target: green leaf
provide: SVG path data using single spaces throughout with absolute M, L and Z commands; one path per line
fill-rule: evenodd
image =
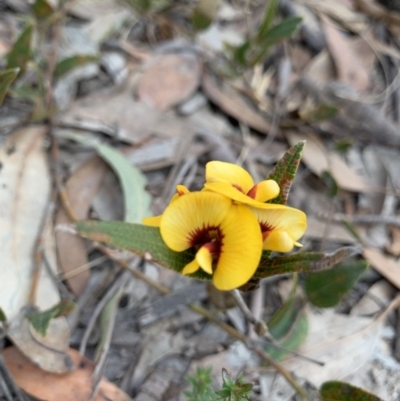
M 121 249 L 127 250 L 167 268 L 181 272 L 185 265 L 192 261 L 195 256 L 195 251 L 191 250 L 187 250 L 183 252 L 177 252 L 173 251 L 167 247 L 162 239 L 158 228 L 146 226 L 139 224 L 132 224 L 116 221 L 80 221 L 75 224 L 77 230 L 80 235 L 93 241 L 106 243 Z M 212 278 L 200 269 L 190 277 L 210 280 Z
M 305 290 L 309 300 L 313 304 L 318 307 L 325 308 L 335 306 L 346 293 L 351 289 L 354 284 L 366 270 L 368 266 L 367 262 L 363 260 L 344 263 L 330 270 L 308 274 L 305 281 Z
M 44 311 L 34 312 L 26 315 L 26 317 L 30 322 L 36 331 L 42 336 L 46 336 L 47 330 L 52 319 L 62 316 L 66 316 L 74 310 L 76 306 L 76 304 L 70 301 L 61 301 L 60 303 L 49 309 Z
M 87 63 L 99 61 L 99 56 L 95 55 L 75 55 L 64 59 L 57 63 L 55 68 L 54 75 L 58 78 L 74 69 L 75 68 L 87 64 Z
M 33 24 L 28 24 L 22 32 L 15 43 L 10 51 L 7 55 L 7 69 L 14 68 L 20 68 L 20 75 L 24 72 L 26 66 L 31 57 L 31 44 L 33 32 Z
M 124 195 L 125 211 L 125 222 L 140 223 L 144 217 L 150 216 L 149 206 L 151 201 L 150 195 L 145 191 L 146 179 L 139 169 L 131 165 L 124 155 L 119 151 L 109 146 L 73 133 L 63 132 L 61 136 L 90 146 L 96 149 L 100 156 L 110 165 L 117 175 L 120 181 Z
M 47 17 L 53 13 L 53 9 L 51 5 L 45 0 L 36 0 L 32 7 L 33 11 L 37 19 L 42 19 Z
M 282 256 L 271 258 L 262 257 L 258 268 L 253 277 L 256 279 L 260 279 L 274 275 L 298 272 L 314 272 L 329 269 L 346 258 L 360 253 L 361 248 L 357 246 L 341 247 L 336 251 L 330 254 L 326 254 L 317 252 L 307 252 L 299 253 L 287 256 Z
M 266 345 L 265 350 L 274 360 L 279 361 L 284 359 L 289 354 L 291 350 L 296 350 L 303 343 L 307 336 L 309 327 L 308 322 L 306 315 L 301 311 L 292 325 L 292 329 L 290 331 L 278 344 L 285 349 L 277 348 L 270 344 Z
M 323 401 L 383 401 L 382 399 L 364 390 L 344 382 L 336 381 L 330 381 L 323 383 L 320 389 L 320 395 Z
M 13 68 L 5 70 L 4 70 L 0 72 L 0 106 L 1 106 L 8 91 L 9 87 L 18 75 L 20 70 L 19 68 Z
M 275 16 L 277 11 L 278 5 L 278 0 L 270 0 L 266 8 L 263 20 L 258 30 L 258 35 L 257 33 L 258 38 L 262 38 L 263 37 L 267 34 Z
M 6 315 L 4 311 L 0 306 L 0 322 L 6 322 L 7 320 L 7 319 Z
M 302 141 L 289 148 L 286 152 L 282 158 L 278 162 L 275 166 L 274 169 L 268 177 L 268 179 L 275 180 L 278 184 L 280 188 L 280 193 L 278 197 L 268 202 L 268 203 L 279 204 L 285 205 L 287 201 L 291 186 L 297 172 L 301 159 L 306 142 Z
M 198 0 L 191 16 L 192 26 L 197 30 L 203 30 L 208 28 L 211 24 L 215 18 L 220 1 L 218 0 Z
M 265 46 L 269 46 L 275 44 L 280 41 L 291 37 L 298 29 L 302 21 L 302 17 L 292 17 L 284 20 L 280 23 L 276 25 L 260 37 Z

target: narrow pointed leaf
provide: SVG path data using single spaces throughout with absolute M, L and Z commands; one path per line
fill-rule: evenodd
M 309 301 L 317 307 L 326 308 L 335 306 L 348 291 L 352 288 L 355 283 L 365 271 L 369 264 L 363 260 L 361 261 L 354 261 L 341 264 L 332 269 L 315 273 L 311 273 L 306 277 L 305 284 L 305 290 Z
M 124 220 L 128 222 L 139 223 L 145 217 L 151 215 L 149 207 L 151 200 L 150 196 L 145 189 L 146 179 L 140 170 L 130 164 L 124 155 L 119 151 L 109 146 L 81 136 L 68 132 L 63 132 L 60 136 L 88 145 L 96 149 L 99 154 L 111 167 L 117 175 L 120 181 L 124 196 L 125 210 L 125 216 Z
M 383 401 L 381 398 L 364 390 L 344 382 L 336 381 L 330 381 L 323 383 L 320 389 L 320 395 L 323 401 Z
M 12 68 L 0 72 L 0 106 L 1 106 L 7 93 L 10 86 L 17 76 L 20 70 L 19 68 Z
M 0 322 L 4 322 L 7 321 L 7 318 L 5 313 L 1 307 L 0 308 Z
M 344 259 L 357 254 L 361 253 L 361 248 L 357 246 L 350 246 L 348 247 L 343 247 L 331 254 L 327 254 L 316 252 L 309 252 L 299 253 L 288 256 L 282 256 L 269 259 L 262 259 L 254 277 L 259 279 L 275 275 L 298 272 L 315 272 L 329 269 L 340 262 Z
M 139 224 L 132 224 L 116 221 L 81 221 L 76 223 L 76 229 L 80 235 L 91 240 L 108 244 L 129 251 L 154 262 L 164 267 L 180 272 L 182 271 L 183 267 L 194 259 L 195 253 L 192 249 L 182 252 L 177 252 L 173 251 L 167 247 L 162 239 L 158 228 L 146 226 Z M 204 273 L 200 269 L 190 277 L 202 279 L 210 279 L 210 276 Z
M 26 66 L 31 57 L 31 46 L 33 31 L 33 24 L 28 24 L 22 32 L 15 43 L 10 51 L 7 55 L 7 69 L 14 68 L 20 68 L 20 74 L 24 72 Z
M 276 14 L 278 6 L 278 0 L 270 0 L 268 2 L 263 20 L 258 31 L 258 37 L 261 38 L 265 37 L 268 32 L 271 25 Z
M 87 63 L 99 61 L 99 56 L 95 55 L 75 55 L 70 57 L 69 57 L 62 60 L 56 65 L 54 73 L 58 78 L 74 69 L 75 68 L 87 64 Z
M 290 38 L 298 29 L 302 20 L 302 17 L 292 17 L 284 20 L 280 23 L 272 28 L 263 35 L 260 39 L 268 45 L 272 45 L 282 40 Z
M 274 169 L 269 176 L 268 179 L 272 179 L 276 181 L 281 189 L 280 193 L 278 197 L 270 201 L 269 203 L 280 204 L 286 204 L 291 186 L 297 172 L 298 167 L 300 163 L 302 155 L 305 145 L 305 141 L 301 141 L 290 148 L 280 160 L 279 160 Z

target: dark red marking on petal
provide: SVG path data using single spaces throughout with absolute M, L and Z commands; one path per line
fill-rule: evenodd
M 257 198 L 256 197 L 257 191 L 257 185 L 254 185 L 247 193 L 246 195 L 252 198 L 253 199 Z
M 245 192 L 243 190 L 242 187 L 237 184 L 232 183 L 231 185 L 238 190 L 243 193 Z
M 271 225 L 266 222 L 259 222 L 262 233 L 263 242 L 266 239 L 273 230 L 274 228 L 275 227 Z
M 220 254 L 222 249 L 224 236 L 221 230 L 218 226 L 209 226 L 207 227 L 199 228 L 195 230 L 189 234 L 188 242 L 194 247 L 198 249 L 203 246 L 207 247 L 212 255 L 214 260 L 218 260 Z

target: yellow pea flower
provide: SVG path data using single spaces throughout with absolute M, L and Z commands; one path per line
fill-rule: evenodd
M 256 217 L 260 225 L 263 238 L 263 249 L 272 251 L 283 252 L 288 252 L 292 250 L 294 246 L 303 246 L 296 241 L 303 236 L 307 226 L 305 213 L 297 209 L 281 205 L 269 205 L 272 206 L 268 209 L 251 208 Z
M 259 224 L 255 216 L 248 207 L 238 204 L 233 204 L 231 200 L 217 193 L 203 192 L 193 192 L 178 198 L 167 207 L 161 218 L 160 229 L 161 236 L 168 247 L 175 251 L 180 252 L 193 247 L 197 250 L 194 260 L 185 266 L 181 274 L 192 274 L 200 268 L 212 276 L 213 283 L 219 290 L 231 290 L 239 287 L 246 283 L 253 275 L 258 266 L 262 250 L 262 237 Z
M 265 204 L 265 202 L 278 196 L 280 191 L 278 184 L 273 180 L 265 180 L 255 184 L 249 173 L 241 167 L 230 163 L 213 161 L 206 164 L 206 178 L 205 189 L 224 195 L 235 201 L 255 207 L 264 208 L 268 208 L 272 205 Z
M 148 226 L 159 227 L 160 225 L 162 215 L 158 215 L 158 216 L 147 217 L 142 219 L 143 224 Z M 173 195 L 170 201 L 171 204 L 173 202 L 181 196 L 190 193 L 189 189 L 187 188 L 183 185 L 177 185 L 176 188 L 177 193 Z

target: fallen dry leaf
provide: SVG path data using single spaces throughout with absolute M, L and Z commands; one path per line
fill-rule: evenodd
M 77 368 L 74 372 L 65 373 L 61 375 L 43 371 L 27 359 L 14 347 L 9 347 L 1 351 L 5 363 L 17 385 L 29 394 L 35 397 L 48 401 L 87 401 L 91 396 L 93 389 L 92 375 L 94 370 L 93 362 L 88 359 L 77 351 L 73 349 L 68 349 L 68 354 L 71 359 Z M 114 385 L 103 378 L 100 385 L 99 391 L 94 401 L 131 401 L 131 398 L 125 393 Z
M 190 97 L 199 86 L 201 73 L 201 66 L 199 58 L 192 52 L 187 52 L 176 54 L 168 54 L 156 57 L 152 60 L 139 81 L 137 91 L 140 100 L 147 105 L 165 111 L 181 103 Z
M 68 372 L 74 369 L 74 364 L 67 353 L 70 337 L 70 332 L 65 317 L 60 317 L 56 319 L 52 319 L 49 326 L 45 338 L 38 334 L 25 316 L 24 310 L 22 311 L 10 321 L 7 333 L 13 342 L 25 356 L 40 368 L 46 371 L 56 373 L 63 373 Z
M 332 22 L 328 18 L 324 17 L 322 19 L 322 23 L 329 51 L 335 63 L 338 79 L 344 83 L 349 85 L 357 89 L 362 92 L 367 90 L 370 85 L 370 82 L 368 70 L 358 58 L 356 54 L 348 43 L 347 38 L 333 26 Z
M 268 134 L 270 129 L 270 123 L 268 119 L 263 116 L 249 105 L 241 98 L 240 94 L 227 86 L 219 87 L 216 81 L 208 75 L 205 74 L 202 81 L 202 88 L 209 99 L 220 107 L 223 111 L 252 128 L 264 134 Z
M 69 179 L 66 184 L 66 189 L 71 208 L 76 214 L 79 219 L 86 219 L 93 199 L 98 191 L 107 168 L 106 164 L 98 157 L 93 157 L 82 165 Z M 81 237 L 57 230 L 56 235 L 57 249 L 60 268 L 63 273 L 69 273 L 82 266 L 88 263 L 88 260 L 85 242 Z M 81 295 L 87 284 L 90 274 L 89 269 L 67 278 L 66 280 L 73 293 L 78 296 Z M 60 205 L 55 221 L 56 226 L 71 222 L 70 221 L 62 205 Z
M 393 227 L 389 230 L 391 231 L 392 239 L 391 243 L 386 247 L 387 251 L 393 255 L 394 256 L 399 257 L 400 255 L 400 228 L 398 227 Z
M 306 140 L 307 142 L 303 155 L 302 160 L 312 172 L 319 176 L 325 171 L 329 170 L 335 179 L 339 187 L 349 191 L 360 192 L 369 191 L 369 186 L 365 183 L 364 179 L 342 160 L 338 154 L 332 151 L 328 151 L 325 147 L 324 143 L 315 135 L 309 132 L 300 134 L 293 131 L 285 131 L 285 135 L 292 146 L 302 140 Z
M 394 258 L 384 255 L 380 250 L 372 248 L 363 248 L 363 254 L 364 256 L 378 272 L 399 289 L 400 289 L 400 263 L 395 260 Z
M 13 133 L 0 151 L 0 164 L 1 168 L 0 179 L 1 190 L 0 203 L 0 255 L 2 276 L 0 282 L 0 304 L 9 320 L 14 317 L 22 307 L 26 306 L 30 290 L 33 270 L 34 266 L 33 259 L 35 244 L 43 221 L 46 217 L 47 207 L 50 197 L 51 180 L 43 144 L 46 130 L 45 126 L 28 126 Z M 55 284 L 46 269 L 42 267 L 37 292 L 36 305 L 41 309 L 46 309 L 59 302 L 60 298 Z M 54 260 L 53 250 L 49 247 L 46 251 L 48 257 Z

